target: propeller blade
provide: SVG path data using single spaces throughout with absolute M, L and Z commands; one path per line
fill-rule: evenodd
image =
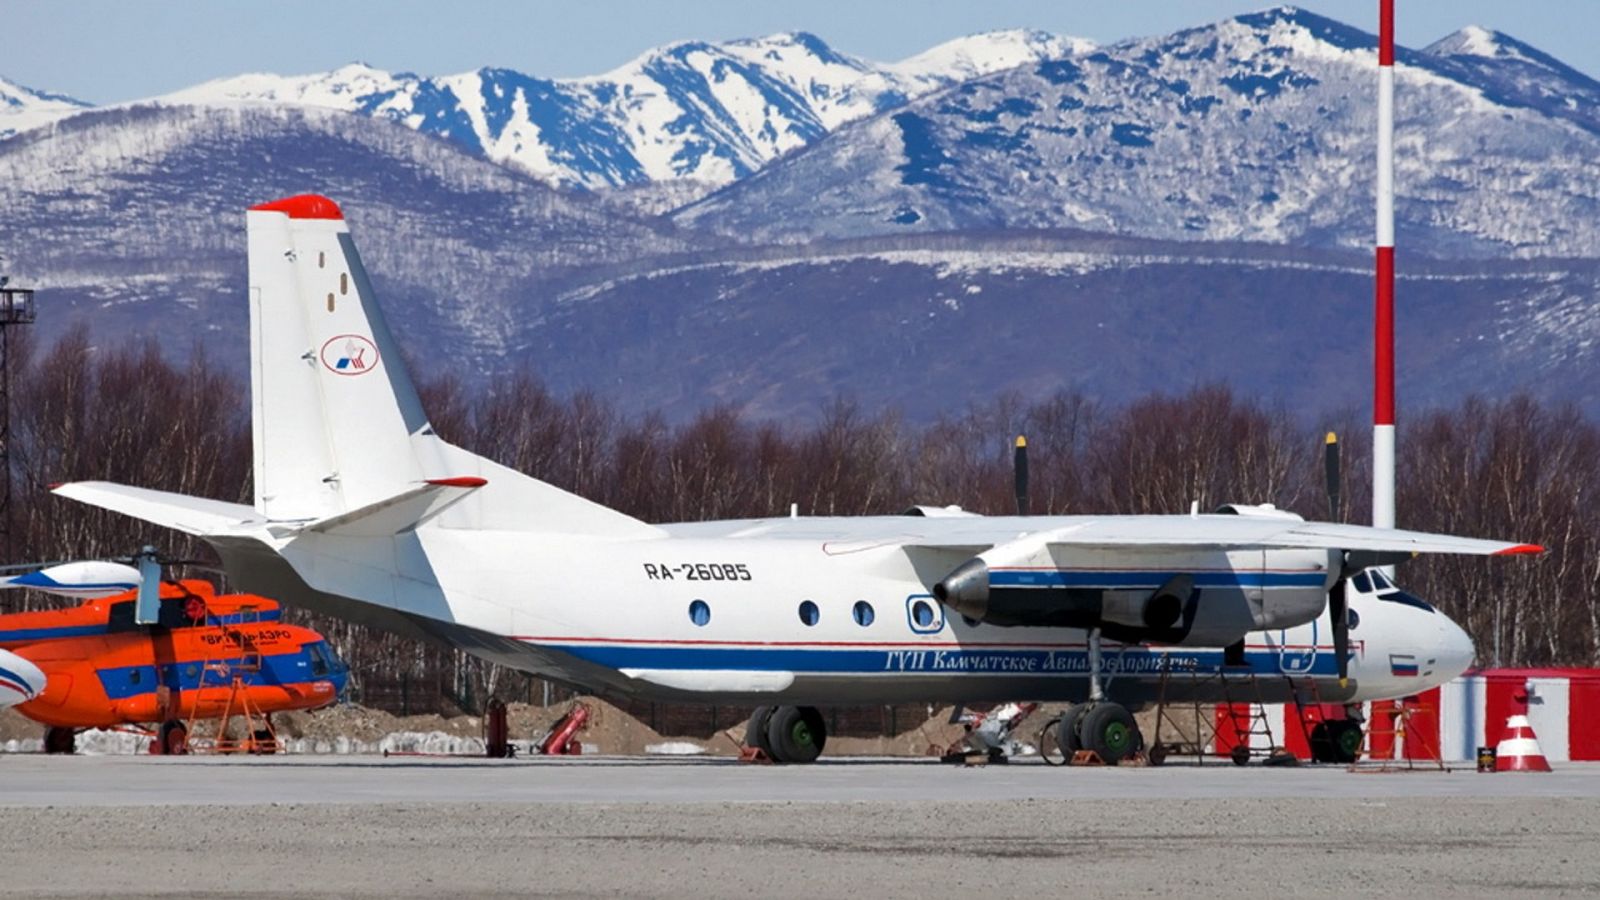
M 1029 516 L 1029 474 L 1027 454 L 1027 445 L 1025 436 L 1020 435 L 1016 438 L 1014 452 L 1014 487 L 1018 516 Z
M 1341 482 L 1340 457 L 1337 434 L 1331 431 L 1326 434 L 1324 461 L 1326 490 L 1329 506 L 1330 522 L 1341 522 Z
M 1340 688 L 1346 687 L 1348 681 L 1349 655 L 1349 619 L 1345 592 L 1346 580 L 1342 577 L 1337 580 L 1329 591 L 1328 604 L 1333 627 L 1333 639 Z

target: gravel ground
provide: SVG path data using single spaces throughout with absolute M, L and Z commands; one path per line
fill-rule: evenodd
M 0 849 L 0 896 L 373 897 L 829 897 L 1304 896 L 1363 894 L 1420 897 L 1583 895 L 1600 893 L 1600 770 L 1579 769 L 1551 776 L 1475 775 L 1363 776 L 1331 771 L 1280 772 L 1219 769 L 1064 772 L 1033 766 L 979 773 L 905 762 L 782 770 L 722 765 L 372 766 L 351 770 L 342 792 L 319 781 L 344 770 L 311 765 L 189 766 L 13 758 L 0 768 L 0 803 L 6 838 Z M 133 798 L 123 785 L 145 779 L 165 786 L 161 795 Z M 742 801 L 765 783 L 783 800 Z M 625 802 L 643 793 L 660 798 L 651 803 Z M 458 789 L 472 801 L 438 799 Z M 580 785 L 590 799 L 567 800 Z

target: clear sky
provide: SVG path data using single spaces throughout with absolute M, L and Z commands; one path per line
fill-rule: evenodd
M 980 31 L 1023 27 L 1086 37 L 1102 42 L 1173 31 L 1272 5 L 1248 0 L 619 0 L 564 2 L 497 0 L 161 0 L 0 0 L 0 77 L 102 104 L 156 95 L 207 80 L 254 70 L 290 74 L 324 71 L 357 60 L 388 70 L 447 75 L 492 64 L 548 77 L 596 74 L 615 67 L 651 47 L 683 38 L 719 40 L 793 30 L 809 30 L 844 52 L 882 61 L 901 59 L 948 39 Z M 1402 44 L 1421 47 L 1470 23 L 1504 31 L 1592 75 L 1600 72 L 1600 0 L 1398 0 L 1398 38 Z M 1299 6 L 1375 32 L 1378 0 L 1304 0 Z

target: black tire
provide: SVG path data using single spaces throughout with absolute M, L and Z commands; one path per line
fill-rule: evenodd
M 1322 721 L 1312 726 L 1308 737 L 1310 754 L 1314 762 L 1323 763 L 1331 763 L 1335 761 L 1335 757 L 1332 739 L 1330 735 L 1330 722 Z
M 1037 742 L 1040 757 L 1047 764 L 1053 766 L 1065 765 L 1070 762 L 1070 756 L 1060 746 L 1060 724 L 1062 717 L 1058 716 L 1048 720 L 1041 728 Z
M 44 745 L 44 751 L 49 754 L 71 754 L 75 752 L 75 730 L 67 727 L 48 727 L 45 732 L 43 741 Z
M 1143 740 L 1132 714 L 1124 707 L 1115 703 L 1103 702 L 1094 705 L 1083 717 L 1079 730 L 1079 737 L 1084 749 L 1094 751 L 1105 764 L 1114 765 L 1143 748 Z
M 1084 714 L 1092 707 L 1087 702 L 1069 706 L 1063 713 L 1059 721 L 1057 739 L 1058 746 L 1069 763 L 1078 750 L 1085 749 L 1080 734 Z
M 763 706 L 755 709 L 748 722 L 744 743 L 746 747 L 763 751 L 770 759 L 774 756 L 767 737 L 767 726 L 775 707 Z
M 159 738 L 164 755 L 184 755 L 188 753 L 187 736 L 187 729 L 182 722 L 175 720 L 164 722 L 160 730 Z
M 1170 754 L 1166 746 L 1158 743 L 1150 747 L 1147 754 L 1147 758 L 1151 766 L 1162 766 Z
M 767 723 L 767 740 L 773 760 L 780 763 L 805 764 L 814 762 L 822 752 L 826 741 L 825 722 L 819 711 L 812 707 L 781 706 L 773 711 Z
M 1234 746 L 1230 751 L 1230 757 L 1233 763 L 1237 766 L 1243 766 L 1247 765 L 1251 757 L 1251 750 L 1248 744 L 1241 743 Z
M 1346 719 L 1330 723 L 1330 733 L 1334 762 L 1345 764 L 1354 763 L 1359 758 L 1364 741 L 1364 736 L 1361 723 Z

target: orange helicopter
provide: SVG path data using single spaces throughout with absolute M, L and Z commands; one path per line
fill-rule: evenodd
M 276 601 L 248 594 L 219 595 L 209 582 L 201 580 L 159 581 L 159 605 L 142 625 L 135 619 L 141 593 L 139 570 L 114 563 L 80 561 L 0 580 L 0 587 L 25 587 L 60 595 L 89 598 L 72 608 L 0 615 L 0 645 L 37 666 L 47 678 L 42 692 L 14 708 L 47 727 L 44 740 L 46 752 L 71 753 L 79 730 L 157 723 L 151 753 L 185 753 L 197 719 L 220 719 L 214 747 L 269 752 L 277 746 L 270 718 L 272 712 L 315 709 L 335 703 L 343 693 L 349 670 L 322 635 L 310 629 L 280 622 L 281 610 Z M 243 742 L 228 743 L 223 727 L 231 716 L 240 716 L 250 730 Z

